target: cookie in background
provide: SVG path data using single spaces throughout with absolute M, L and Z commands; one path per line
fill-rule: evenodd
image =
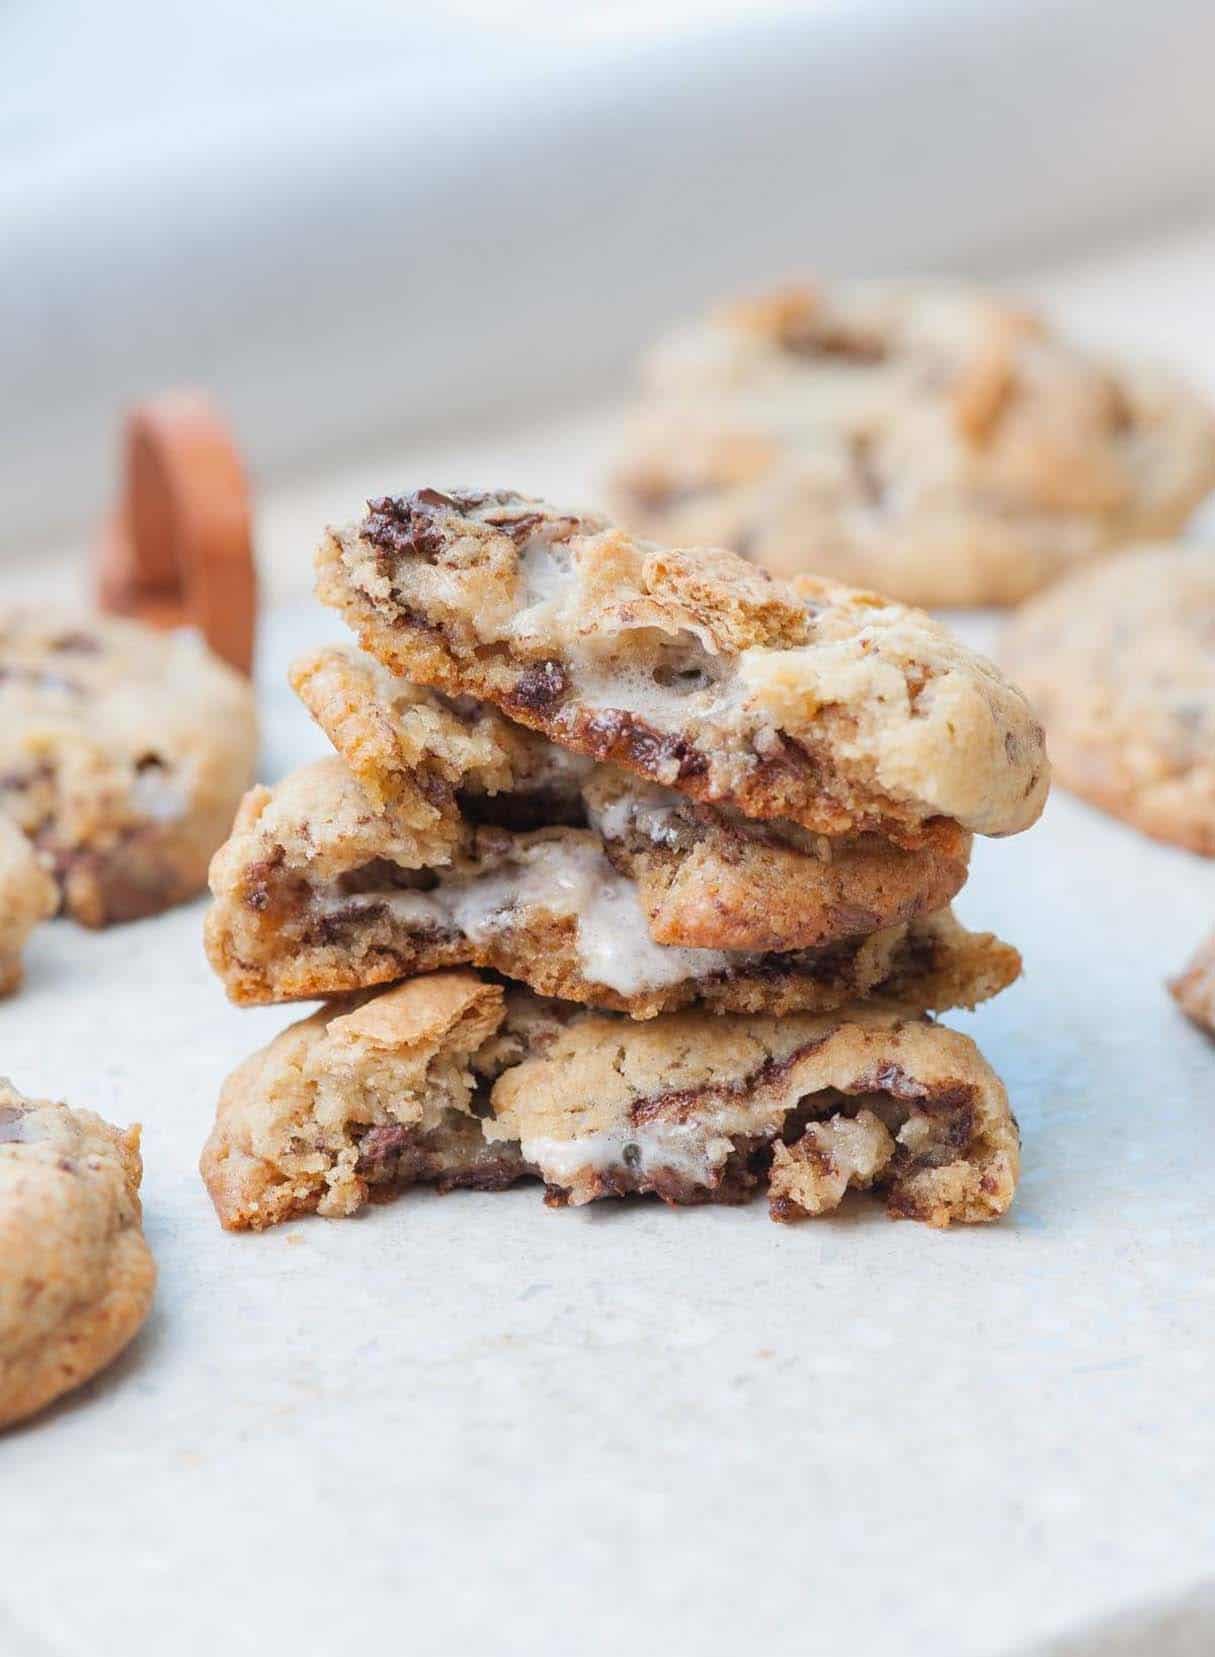
M 158 913 L 203 891 L 209 859 L 228 831 L 237 804 L 252 780 L 257 750 L 257 723 L 252 686 L 190 633 L 161 633 L 134 620 L 12 610 L 0 613 L 0 809 L 23 830 L 58 889 L 58 908 L 83 925 L 98 927 Z
M 1195 544 L 1139 548 L 1075 575 L 1025 606 L 1007 627 L 1000 652 L 1002 662 L 1031 699 L 1045 726 L 1054 776 L 1062 786 L 1154 838 L 1215 857 L 1215 548 Z
M 607 489 L 618 518 L 637 533 L 669 544 L 727 546 L 783 577 L 812 571 L 928 606 L 1014 605 L 1085 561 L 1132 541 L 1174 536 L 1215 484 L 1215 411 L 1196 391 L 1163 369 L 1101 358 L 1070 344 L 1044 321 L 979 288 L 917 282 L 802 286 L 722 307 L 674 332 L 645 359 L 640 402 Z

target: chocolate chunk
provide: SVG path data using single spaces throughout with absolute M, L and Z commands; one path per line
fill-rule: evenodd
M 45 759 L 24 767 L 17 767 L 0 773 L 0 791 L 23 792 L 38 785 L 53 782 L 56 776 L 56 766 Z
M 414 1136 L 414 1130 L 401 1124 L 388 1124 L 373 1127 L 364 1135 L 359 1144 L 358 1170 L 362 1173 L 381 1171 L 386 1163 L 398 1157 Z
M 420 791 L 428 802 L 437 809 L 443 810 L 449 807 L 454 795 L 452 785 L 443 778 L 432 771 L 420 768 L 414 775 Z
M 268 908 L 271 898 L 270 886 L 286 859 L 286 848 L 280 845 L 275 847 L 269 856 L 250 865 L 244 877 L 244 903 L 256 912 L 262 912 Z
M 661 733 L 625 710 L 613 709 L 594 713 L 585 719 L 581 734 L 588 743 L 595 758 L 621 761 L 665 783 L 671 781 L 672 761 L 675 768 L 675 779 L 682 781 L 705 773 L 708 768 L 707 758 L 683 737 Z
M 50 641 L 50 649 L 56 652 L 83 655 L 92 655 L 101 653 L 103 647 L 101 642 L 96 636 L 80 630 L 73 630 L 60 635 Z
M 356 903 L 346 905 L 318 918 L 308 929 L 305 940 L 310 944 L 327 946 L 344 944 L 358 927 L 373 924 L 386 918 L 389 913 L 387 902 Z
M 414 555 L 433 561 L 442 553 L 444 537 L 439 520 L 449 514 L 468 516 L 489 506 L 503 509 L 496 513 L 485 513 L 481 521 L 488 527 L 510 537 L 519 548 L 540 528 L 549 521 L 545 513 L 527 510 L 525 501 L 510 491 L 444 492 L 425 487 L 407 496 L 371 498 L 360 532 L 363 539 L 378 547 L 383 557 L 381 568 L 389 574 L 393 560 Z M 554 527 L 570 534 L 579 527 L 579 519 L 560 519 Z
M 568 689 L 568 682 L 564 668 L 559 661 L 550 659 L 532 665 L 525 669 L 516 681 L 510 697 L 511 704 L 520 708 L 539 712 L 550 708 L 564 697 Z
M 683 737 L 668 736 L 664 738 L 661 747 L 661 758 L 665 761 L 672 758 L 677 764 L 677 778 L 682 781 L 689 777 L 703 774 L 708 768 L 707 757 L 694 747 Z
M 486 491 L 467 491 L 444 493 L 433 489 L 425 488 L 415 492 L 409 500 L 417 506 L 428 506 L 449 508 L 466 515 L 490 503 L 505 506 L 520 498 L 511 491 L 506 490 Z
M 511 537 L 517 546 L 522 546 L 545 521 L 544 517 L 537 513 L 527 513 L 514 518 L 485 516 L 484 523 Z
M 694 484 L 677 482 L 657 477 L 635 477 L 627 482 L 626 487 L 629 494 L 641 509 L 652 512 L 669 511 L 716 492 L 714 484 L 706 479 Z
M 815 323 L 811 321 L 790 324 L 781 332 L 780 341 L 782 349 L 796 356 L 832 358 L 867 365 L 880 363 L 888 357 L 887 344 L 875 333 L 867 333 L 858 328 L 836 323 Z
M 460 498 L 429 488 L 424 488 L 415 492 L 408 500 L 408 506 L 415 508 L 426 506 L 435 507 L 444 507 L 459 510 L 467 510 L 472 503 L 469 497 Z M 369 502 L 369 506 L 382 505 L 384 503 L 373 503 Z M 395 504 L 400 505 L 399 499 Z
M 397 558 L 420 556 L 433 561 L 441 549 L 442 540 L 433 523 L 433 507 L 453 507 L 455 503 L 433 491 L 422 491 L 412 497 L 382 497 L 368 501 L 368 514 L 361 527 L 361 536 L 385 554 L 388 566 Z
M 630 1108 L 630 1119 L 635 1123 L 652 1121 L 657 1118 L 678 1122 L 692 1121 L 702 1112 L 716 1103 L 724 1103 L 746 1091 L 773 1085 L 800 1061 L 821 1047 L 829 1037 L 825 1035 L 801 1044 L 782 1059 L 768 1058 L 749 1075 L 736 1081 L 689 1089 L 673 1089 L 657 1095 L 634 1101 Z
M 899 1102 L 910 1103 L 932 1116 L 953 1115 L 946 1136 L 948 1143 L 962 1150 L 969 1144 L 973 1131 L 975 1113 L 973 1088 L 965 1083 L 942 1083 L 931 1086 L 910 1076 L 898 1065 L 887 1064 L 857 1079 L 851 1090 L 855 1094 L 883 1091 Z

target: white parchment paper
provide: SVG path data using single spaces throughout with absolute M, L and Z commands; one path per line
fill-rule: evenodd
M 760 1650 L 988 1654 L 1046 1649 L 1039 1642 L 1142 1602 L 1184 1594 L 1209 1570 L 1214 1512 L 1211 1403 L 1214 1047 L 1183 1021 L 1162 986 L 1215 915 L 1215 869 L 1056 795 L 1038 829 L 1009 842 L 980 842 L 960 915 L 1016 941 L 1027 960 L 1024 981 L 973 1017 L 955 1016 L 1006 1078 L 1025 1133 L 1025 1175 L 1014 1211 L 1001 1225 L 935 1234 L 856 1199 L 840 1218 L 781 1229 L 754 1207 L 673 1211 L 647 1200 L 551 1214 L 531 1187 L 499 1195 L 417 1193 L 348 1222 L 301 1221 L 261 1236 L 224 1236 L 194 1169 L 223 1075 L 295 1014 L 230 1009 L 200 952 L 201 905 L 96 936 L 56 922 L 32 944 L 27 989 L 0 1009 L 0 1066 L 21 1086 L 145 1124 L 147 1232 L 162 1269 L 156 1312 L 113 1371 L 0 1444 L 0 1651 L 7 1653 L 340 1653 L 369 1641 L 416 1653 Z M 279 688 L 267 693 L 271 770 L 322 751 L 321 738 Z M 291 650 L 335 631 L 328 617 L 300 607 L 274 622 L 263 677 L 276 688 Z

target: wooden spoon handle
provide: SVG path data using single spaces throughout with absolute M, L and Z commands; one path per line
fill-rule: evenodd
M 132 616 L 158 627 L 195 625 L 218 655 L 245 674 L 251 672 L 256 624 L 257 592 L 249 493 L 239 455 L 225 426 L 203 396 L 192 392 L 175 392 L 131 409 L 125 424 L 121 504 L 98 540 L 94 567 L 97 598 L 102 611 Z

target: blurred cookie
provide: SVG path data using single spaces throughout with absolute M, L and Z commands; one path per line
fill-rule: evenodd
M 493 702 L 512 718 L 567 747 L 704 802 L 731 806 L 750 818 L 783 818 L 830 836 L 874 831 L 905 846 L 921 844 L 932 820 L 945 816 L 967 831 L 1003 835 L 1029 827 L 1040 813 L 1049 783 L 1040 729 L 1019 690 L 927 616 L 862 592 L 814 581 L 795 591 L 726 551 L 671 551 L 633 540 L 601 519 L 570 515 L 510 493 L 449 495 L 426 489 L 374 502 L 361 524 L 329 535 L 318 552 L 318 594 L 342 613 L 370 652 L 402 677 Z
M 924 1010 L 984 1000 L 1017 977 L 1019 956 L 990 935 L 966 933 L 946 910 L 903 925 L 841 939 L 820 949 L 750 952 L 666 946 L 653 942 L 636 883 L 614 866 L 595 831 L 560 826 L 517 832 L 499 826 L 452 823 L 452 838 L 441 857 L 372 807 L 343 763 L 336 757 L 302 768 L 272 789 L 251 790 L 210 870 L 214 901 L 204 926 L 207 954 L 233 1001 L 255 1003 L 330 995 L 374 986 L 437 968 L 473 964 L 495 969 L 544 993 L 646 1017 L 696 999 L 723 1010 L 772 1012 L 835 1006 L 880 986 Z
M 1194 1023 L 1209 1032 L 1215 1035 L 1215 934 L 1201 945 L 1181 975 L 1170 982 L 1169 988 L 1179 1006 Z
M 0 811 L 0 996 L 17 989 L 22 979 L 22 951 L 30 933 L 38 923 L 53 914 L 58 906 L 58 891 L 26 836 Z
M 1054 772 L 1064 786 L 1152 836 L 1215 856 L 1215 549 L 1194 546 L 1143 548 L 1081 573 L 1024 607 L 1006 632 L 1001 655 L 1045 720 Z
M 97 1374 L 130 1341 L 148 1314 L 155 1283 L 155 1267 L 141 1230 L 139 1130 L 119 1131 L 89 1111 L 76 1111 L 63 1104 L 25 1098 L 6 1082 L 0 1082 L 0 1429 L 28 1415 Z
M 1083 561 L 1131 540 L 1175 535 L 1215 483 L 1215 412 L 1194 390 L 1159 370 L 1102 360 L 1073 347 L 1040 321 L 989 293 L 941 284 L 865 284 L 798 288 L 724 308 L 672 335 L 646 361 L 642 402 L 611 486 L 617 514 L 633 531 L 670 544 L 730 546 L 782 577 L 809 570 L 927 606 L 1016 603 Z
M 831 839 L 778 820 L 755 822 L 735 811 L 703 805 L 611 766 L 597 765 L 506 719 L 487 704 L 450 698 L 396 678 L 351 647 L 316 650 L 292 667 L 292 683 L 336 747 L 370 801 L 389 813 L 401 834 L 413 837 L 425 862 L 443 863 L 476 824 L 514 831 L 562 826 L 594 829 L 613 868 L 633 882 L 655 943 L 724 950 L 784 950 L 814 948 L 901 923 L 942 908 L 956 895 L 967 877 L 971 837 L 946 819 L 933 821 L 916 850 L 902 848 L 873 834 Z
M 107 618 L 77 620 L 9 611 L 0 616 L 0 806 L 19 824 L 53 870 L 63 910 L 85 925 L 98 926 L 157 913 L 202 891 L 209 857 L 223 839 L 241 795 L 252 779 L 257 739 L 253 697 L 250 685 L 189 635 L 159 633 L 137 623 Z
M 223 1225 L 230 1230 L 258 1229 L 313 1210 L 330 1217 L 351 1214 L 373 1196 L 394 1194 L 417 1182 L 498 1190 L 526 1172 L 515 1146 L 488 1144 L 473 1109 L 477 1080 L 471 1069 L 472 1057 L 496 1031 L 503 1017 L 503 989 L 464 972 L 421 977 L 362 1003 L 335 1003 L 287 1029 L 234 1072 L 222 1089 L 215 1125 L 201 1157 L 201 1172 Z

